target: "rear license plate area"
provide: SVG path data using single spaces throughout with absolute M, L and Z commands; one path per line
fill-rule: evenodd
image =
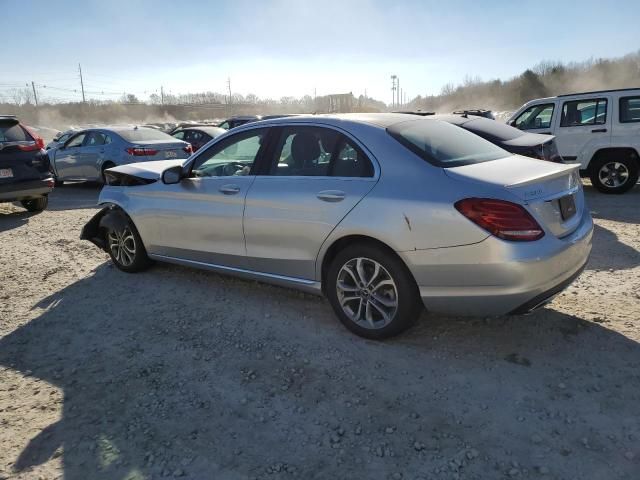
M 572 217 L 576 214 L 576 209 L 575 200 L 573 195 L 567 195 L 560 198 L 559 201 L 560 211 L 562 219 L 566 221 Z
M 8 168 L 3 168 L 5 169 L 0 169 L 0 178 L 11 178 L 13 177 L 13 173 L 12 169 Z

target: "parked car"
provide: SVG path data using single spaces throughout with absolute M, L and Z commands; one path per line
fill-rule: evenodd
M 192 152 L 192 147 L 187 143 L 176 139 L 158 130 L 136 126 L 132 127 L 117 127 L 91 128 L 76 132 L 61 146 L 50 150 L 50 157 L 56 181 L 60 183 L 66 181 L 95 181 L 104 182 L 104 171 L 109 168 L 134 162 L 173 159 L 186 159 Z
M 252 115 L 246 116 L 238 116 L 232 117 L 220 123 L 218 127 L 228 130 L 235 128 L 244 124 L 257 121 L 262 119 L 262 116 Z
M 451 123 L 471 132 L 512 153 L 554 162 L 562 162 L 562 157 L 559 155 L 554 136 L 526 132 L 497 121 L 473 115 L 436 115 L 431 118 Z
M 14 202 L 19 201 L 28 211 L 35 212 L 44 210 L 48 203 L 48 195 L 54 187 L 54 183 L 47 154 L 44 149 L 44 141 L 26 126 L 20 124 L 19 120 L 14 116 L 2 115 L 0 119 L 0 202 Z
M 460 109 L 451 113 L 461 115 L 470 115 L 482 117 L 490 119 L 495 121 L 495 116 L 491 110 L 483 109 Z
M 640 88 L 628 89 L 600 91 L 571 94 L 533 100 L 525 104 L 512 115 L 507 123 L 519 129 L 531 132 L 555 135 L 558 149 L 565 162 L 577 162 L 585 176 L 589 176 L 594 187 L 605 193 L 625 193 L 638 182 L 640 166 Z
M 593 223 L 585 204 L 577 167 L 514 156 L 478 136 L 443 121 L 397 114 L 361 114 L 293 117 L 248 124 L 217 138 L 186 161 L 138 163 L 109 169 L 99 202 L 103 207 L 84 228 L 81 236 L 106 250 L 117 267 L 127 273 L 143 270 L 154 260 L 204 268 L 325 294 L 342 323 L 354 333 L 371 338 L 382 338 L 399 333 L 412 325 L 425 305 L 428 311 L 450 314 L 485 315 L 528 312 L 544 304 L 576 278 L 590 254 Z
M 58 132 L 58 134 L 53 137 L 52 141 L 47 144 L 45 148 L 49 150 L 53 148 L 56 148 L 64 144 L 70 137 L 72 135 L 78 131 L 77 129 L 70 129 L 63 132 Z
M 183 128 L 175 131 L 171 134 L 174 138 L 190 143 L 194 152 L 198 150 L 212 139 L 226 133 L 225 129 L 219 127 L 205 126 L 193 127 Z

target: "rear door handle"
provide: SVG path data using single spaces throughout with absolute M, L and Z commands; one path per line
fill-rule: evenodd
M 601 129 L 594 129 L 590 131 L 593 133 L 603 133 L 607 132 L 607 129 L 605 128 Z
M 236 185 L 232 184 L 228 184 L 221 187 L 220 187 L 219 191 L 226 195 L 234 195 L 240 192 L 240 187 Z
M 337 190 L 326 190 L 318 193 L 317 198 L 323 201 L 330 202 L 338 202 L 344 200 L 345 196 L 345 192 Z

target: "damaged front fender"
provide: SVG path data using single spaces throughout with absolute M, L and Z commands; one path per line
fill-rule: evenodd
M 95 214 L 83 228 L 81 232 L 80 239 L 89 241 L 103 250 L 107 251 L 107 246 L 105 236 L 106 229 L 119 230 L 124 229 L 128 223 L 128 219 L 125 213 L 118 207 L 114 205 L 110 205 L 100 210 L 96 215 Z

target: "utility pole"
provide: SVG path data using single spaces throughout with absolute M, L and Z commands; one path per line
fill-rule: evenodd
M 232 98 L 231 83 L 231 82 L 230 78 L 229 76 L 227 83 L 229 94 L 229 104 L 233 103 L 232 102 Z
M 392 105 L 391 103 L 392 108 L 395 106 L 396 96 L 395 97 L 396 87 L 397 89 L 396 84 L 397 76 L 395 75 L 391 75 L 392 85 Z
M 82 72 L 80 62 L 79 65 L 79 72 L 81 84 L 82 96 L 82 100 L 84 104 L 86 102 L 85 98 L 85 94 L 84 89 Z
M 38 100 L 36 91 L 34 82 L 33 81 L 31 82 L 34 96 L 35 104 L 37 107 L 38 105 Z
M 164 105 L 164 92 L 163 87 L 162 85 L 160 90 L 161 94 L 161 105 Z
M 399 85 L 400 85 L 399 81 L 399 77 L 397 77 L 396 83 L 397 91 L 398 93 L 396 98 L 396 102 L 398 106 L 400 105 L 402 100 L 401 95 L 401 90 Z

